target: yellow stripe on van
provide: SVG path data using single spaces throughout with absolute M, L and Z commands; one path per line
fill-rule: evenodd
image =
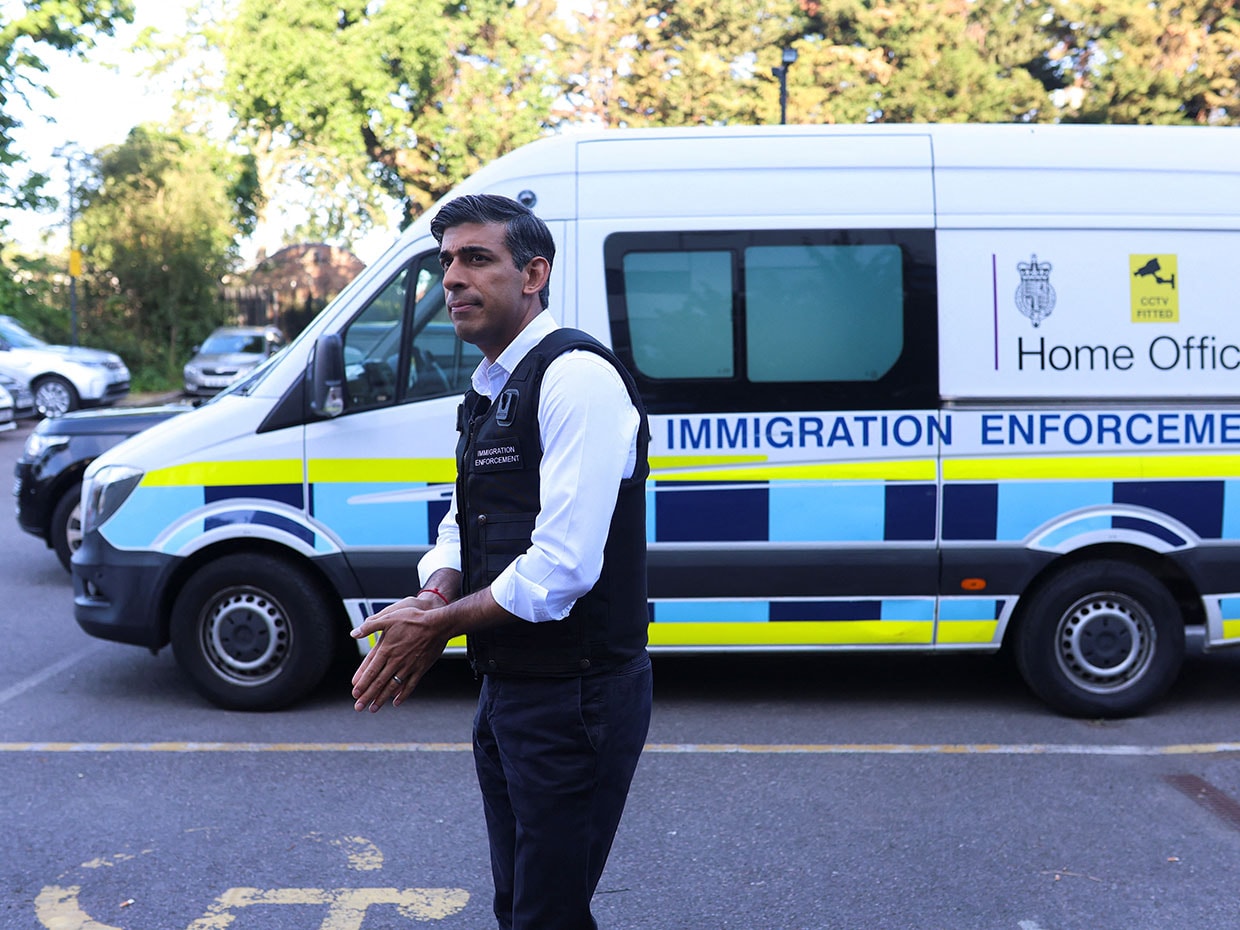
M 152 470 L 145 475 L 141 484 L 148 487 L 204 487 L 273 484 L 301 484 L 303 479 L 303 462 L 299 459 L 274 459 L 270 460 L 255 460 L 196 462 Z
M 984 621 L 948 621 L 940 620 L 938 627 L 936 643 L 944 645 L 987 644 L 994 643 L 998 622 L 994 620 Z
M 648 625 L 650 646 L 753 646 L 758 645 L 795 646 L 879 644 L 928 645 L 932 643 L 934 628 L 933 621 L 866 620 L 862 621 L 796 621 L 744 622 L 740 623 L 656 622 Z
M 403 482 L 454 483 L 456 478 L 456 464 L 454 459 L 448 458 L 336 458 L 332 459 L 313 459 L 308 464 L 309 481 L 315 484 L 338 483 L 399 483 Z
M 1223 639 L 1227 640 L 1240 639 L 1240 620 L 1224 620 L 1222 624 L 1222 633 Z
M 943 463 L 944 480 L 989 481 L 1031 479 L 1088 479 L 1109 480 L 1175 478 L 1230 478 L 1240 476 L 1240 455 L 1167 455 L 1146 453 L 1116 456 L 1093 456 L 945 459 Z
M 935 481 L 937 476 L 935 459 L 842 462 L 803 464 L 728 465 L 720 468 L 718 462 L 710 459 L 696 459 L 686 463 L 682 456 L 669 459 L 650 457 L 651 477 L 659 481 L 755 481 L 802 480 Z M 677 463 L 668 466 L 668 460 Z

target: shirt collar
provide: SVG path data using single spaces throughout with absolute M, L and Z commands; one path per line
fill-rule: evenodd
M 472 375 L 472 386 L 477 393 L 489 397 L 495 397 L 524 357 L 550 333 L 560 327 L 548 311 L 543 310 L 539 313 L 516 337 L 492 364 L 484 357 Z

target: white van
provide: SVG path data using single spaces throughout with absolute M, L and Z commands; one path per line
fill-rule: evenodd
M 651 414 L 649 505 L 650 638 L 653 650 L 819 650 L 994 651 L 1010 643 L 1029 686 L 1060 712 L 1103 717 L 1136 713 L 1161 696 L 1179 673 L 1188 625 L 1202 630 L 1208 648 L 1240 643 L 1240 321 L 1234 260 L 1240 249 L 1240 128 L 887 125 L 626 131 L 549 137 L 493 162 L 455 192 L 497 192 L 527 203 L 550 225 L 558 246 L 551 287 L 553 314 L 607 342 L 634 372 Z M 86 476 L 84 542 L 73 561 L 76 619 L 89 634 L 158 649 L 171 642 L 178 660 L 207 698 L 230 708 L 269 708 L 300 699 L 318 684 L 351 625 L 417 587 L 415 568 L 447 506 L 454 477 L 456 407 L 480 353 L 456 339 L 445 310 L 429 210 L 286 350 L 202 409 L 163 423 L 95 460 Z

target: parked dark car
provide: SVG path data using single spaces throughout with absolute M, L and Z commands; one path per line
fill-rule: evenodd
M 21 529 L 43 539 L 67 570 L 73 553 L 81 542 L 80 499 L 82 476 L 89 463 L 101 453 L 154 424 L 193 409 L 184 403 L 150 407 L 112 408 L 77 412 L 42 420 L 28 436 L 24 451 L 16 463 L 14 491 L 18 523 Z

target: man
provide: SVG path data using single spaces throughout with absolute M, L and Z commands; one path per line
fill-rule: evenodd
M 490 841 L 495 914 L 501 930 L 594 930 L 589 901 L 601 876 L 647 732 L 651 707 L 651 672 L 645 644 L 647 627 L 645 517 L 647 420 L 633 381 L 611 353 L 582 332 L 559 328 L 546 311 L 555 245 L 545 224 L 516 201 L 492 195 L 470 195 L 447 203 L 430 226 L 439 245 L 447 307 L 457 335 L 484 353 L 459 414 L 458 475 L 451 508 L 439 528 L 437 544 L 418 564 L 422 590 L 367 619 L 352 635 L 383 634 L 353 678 L 357 711 L 402 704 L 453 636 L 467 633 L 470 661 L 483 680 L 474 726 L 474 756 Z

